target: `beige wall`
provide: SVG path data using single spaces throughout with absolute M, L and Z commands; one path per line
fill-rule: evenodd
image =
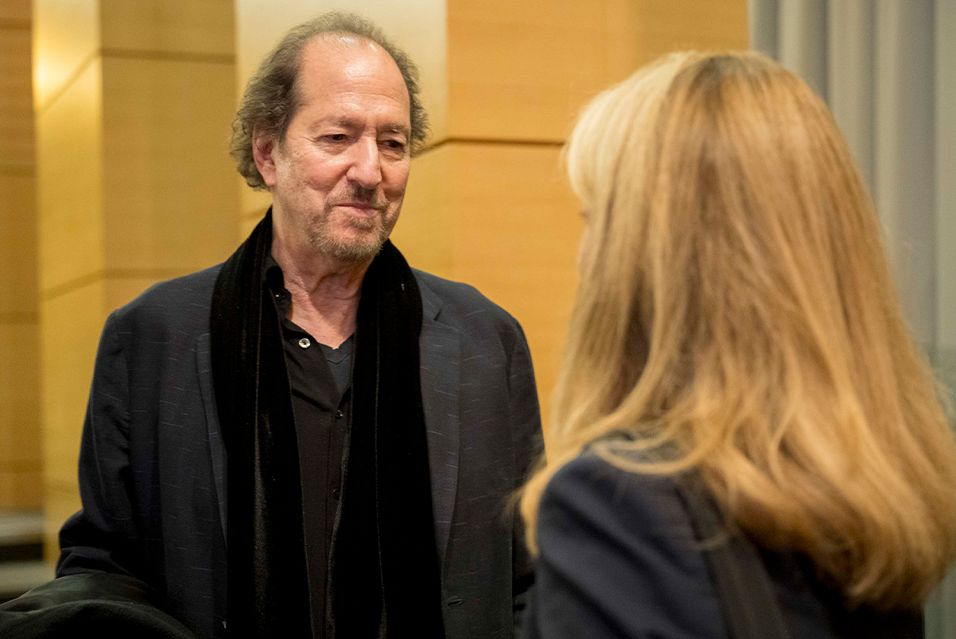
M 8 0 L 0 4 L 0 194 L 0 357 L 0 509 L 37 509 L 42 504 L 38 375 L 37 298 L 35 201 L 34 196 L 35 164 L 31 82 L 31 20 L 29 0 Z
M 234 11 L 230 0 L 33 0 L 36 137 L 37 142 L 38 250 L 45 505 L 50 546 L 62 521 L 78 507 L 76 468 L 79 439 L 95 350 L 106 314 L 158 280 L 189 272 L 223 259 L 233 249 L 237 232 L 238 193 L 227 153 L 227 135 L 235 101 Z
M 268 205 L 268 195 L 251 193 L 234 173 L 226 153 L 229 125 L 237 96 L 260 59 L 288 27 L 329 8 L 355 9 L 356 3 L 297 0 L 36 0 L 32 3 L 37 157 L 37 276 L 23 284 L 26 294 L 0 293 L 0 341 L 23 348 L 19 362 L 37 361 L 26 345 L 30 334 L 40 337 L 44 475 L 49 538 L 78 503 L 75 480 L 78 443 L 96 343 L 106 314 L 158 279 L 190 271 L 223 259 Z M 559 159 L 561 145 L 585 99 L 666 49 L 686 47 L 743 47 L 746 42 L 746 0 L 469 0 L 406 0 L 397 12 L 394 0 L 366 0 L 360 7 L 418 61 L 433 132 L 429 149 L 415 159 L 404 212 L 394 239 L 414 265 L 473 284 L 518 317 L 528 335 L 545 404 L 555 377 L 574 286 L 574 257 L 579 229 L 576 203 L 564 184 Z M 6 192 L 23 192 L 19 225 L 30 226 L 32 165 L 27 161 L 13 171 L 0 170 L 0 180 L 25 178 Z M 16 235 L 28 264 L 29 229 L 11 227 L 6 215 L 0 228 L 2 248 Z M 31 371 L 4 365 L 0 388 L 27 388 Z M 20 414 L 35 415 L 26 392 L 16 392 Z M 10 432 L 25 441 L 36 427 L 23 420 Z

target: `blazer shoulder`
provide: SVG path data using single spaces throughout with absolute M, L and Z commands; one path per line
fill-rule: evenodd
M 570 637 L 575 636 L 690 636 L 715 639 L 724 636 L 720 605 L 675 484 L 669 478 L 631 472 L 618 467 L 594 451 L 587 451 L 558 470 L 549 482 L 540 502 L 536 533 L 539 549 L 535 623 L 548 636 Z
M 486 324 L 513 332 L 521 333 L 520 324 L 510 313 L 487 297 L 472 285 L 443 278 L 417 269 L 413 270 L 421 290 L 424 313 L 428 316 L 435 317 L 448 323 L 466 323 L 471 326 Z
M 593 449 L 589 449 L 560 468 L 550 480 L 542 497 L 542 508 L 565 505 L 576 505 L 588 510 L 596 508 L 613 513 L 617 523 L 626 528 L 633 528 L 635 535 L 667 529 L 669 541 L 692 544 L 694 537 L 689 518 L 674 481 L 669 477 L 633 472 L 620 467 L 611 461 L 614 455 L 613 448 L 608 448 L 606 453 L 600 453 Z
M 213 290 L 221 264 L 192 273 L 154 284 L 123 306 L 115 310 L 111 315 L 111 321 L 120 326 L 142 329 L 161 326 L 183 331 L 193 328 L 207 328 Z

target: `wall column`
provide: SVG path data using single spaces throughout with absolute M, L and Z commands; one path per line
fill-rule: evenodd
M 96 345 L 107 314 L 156 281 L 193 271 L 223 260 L 236 245 L 238 197 L 227 144 L 235 97 L 233 2 L 221 0 L 33 0 L 35 106 L 36 115 L 41 389 L 48 556 L 56 556 L 56 530 L 79 505 L 76 481 L 77 454 Z
M 2 359 L 0 365 L 0 509 L 40 510 L 42 494 L 38 375 L 38 318 L 36 284 L 35 162 L 31 78 L 31 13 L 29 0 L 9 0 L 0 4 L 0 194 L 0 352 Z

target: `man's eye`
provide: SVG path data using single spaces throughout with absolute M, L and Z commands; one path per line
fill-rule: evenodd
M 405 143 L 399 140 L 386 140 L 381 144 L 385 147 L 391 150 L 399 151 L 403 151 L 405 148 Z
M 348 138 L 347 134 L 341 133 L 335 133 L 333 134 L 327 134 L 322 136 L 322 140 L 333 142 L 345 142 Z

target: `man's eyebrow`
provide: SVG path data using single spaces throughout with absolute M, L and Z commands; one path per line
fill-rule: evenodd
M 407 125 L 395 123 L 396 124 L 387 124 L 379 128 L 380 132 L 393 133 L 399 133 L 405 135 L 409 135 L 410 130 Z
M 317 123 L 320 124 L 335 126 L 347 129 L 361 128 L 362 124 L 359 120 L 345 117 L 331 118 Z M 377 128 L 379 132 L 388 133 L 398 133 L 406 136 L 410 136 L 410 127 L 402 123 L 387 123 Z
M 329 118 L 319 122 L 319 124 L 323 124 L 345 128 L 355 128 L 361 125 L 354 119 L 338 117 L 340 118 Z

